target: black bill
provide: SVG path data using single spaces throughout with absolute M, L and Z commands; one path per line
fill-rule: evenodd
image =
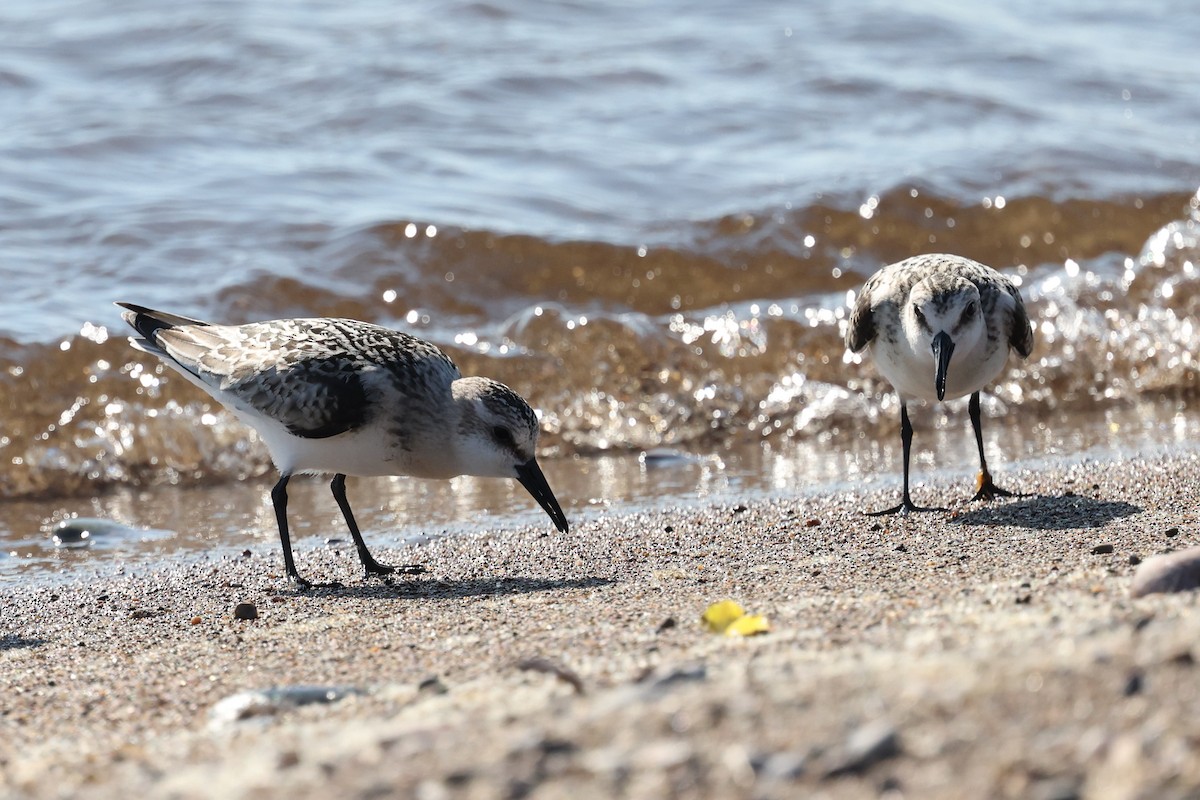
M 948 369 L 955 346 L 954 342 L 945 331 L 939 333 L 933 338 L 932 349 L 936 363 L 935 384 L 938 400 L 943 400 L 945 395 Z
M 521 484 L 533 497 L 553 521 L 558 531 L 568 533 L 568 522 L 536 460 L 531 458 L 529 461 L 516 467 L 517 479 Z

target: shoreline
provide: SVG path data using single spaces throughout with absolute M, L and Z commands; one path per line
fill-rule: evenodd
M 428 575 L 385 582 L 361 579 L 353 551 L 305 550 L 298 566 L 311 579 L 344 581 L 344 588 L 299 593 L 285 586 L 277 550 L 140 574 L 0 591 L 0 679 L 5 687 L 0 788 L 13 797 L 173 797 L 358 795 L 444 797 L 520 796 L 875 797 L 888 790 L 915 797 L 1183 796 L 1200 788 L 1200 768 L 1189 755 L 1200 728 L 1194 666 L 1200 625 L 1194 592 L 1131 599 L 1132 560 L 1200 544 L 1200 454 L 1069 461 L 1005 475 L 1009 483 L 1036 496 L 903 519 L 864 517 L 859 511 L 891 502 L 894 488 L 592 515 L 565 537 L 532 525 L 437 539 L 409 548 L 379 548 L 379 559 L 426 564 Z M 238 692 L 275 686 L 351 687 L 363 693 L 234 721 L 213 719 L 213 708 Z M 697 622 L 707 605 L 729 597 L 769 619 L 770 633 L 742 640 L 706 633 Z M 922 488 L 922 502 L 953 503 L 966 488 L 957 484 Z M 259 619 L 234 620 L 240 602 L 254 603 Z

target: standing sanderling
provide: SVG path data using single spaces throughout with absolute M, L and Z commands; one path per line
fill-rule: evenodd
M 388 574 L 398 568 L 379 563 L 368 553 L 345 494 L 345 477 L 397 475 L 444 479 L 460 475 L 515 478 L 529 491 L 562 533 L 569 525 L 534 457 L 540 425 L 534 412 L 522 398 L 503 384 L 481 377 L 463 378 L 454 363 L 438 347 L 408 334 L 360 321 L 325 318 L 275 320 L 236 326 L 217 325 L 120 302 L 123 317 L 142 338 L 129 338 L 135 348 L 157 356 L 260 433 L 281 476 L 271 493 L 289 580 L 306 587 L 311 584 L 297 573 L 291 549 L 286 514 L 288 480 L 295 473 L 334 473 L 331 487 L 368 574 Z
M 855 354 L 869 346 L 877 368 L 898 392 L 901 405 L 901 431 L 903 450 L 903 502 L 876 515 L 928 510 L 914 505 L 909 494 L 909 467 L 912 432 L 906 404 L 914 399 L 932 402 L 970 395 L 969 411 L 979 451 L 981 470 L 974 500 L 990 500 L 997 496 L 1017 496 L 995 485 L 986 463 L 981 429 L 979 391 L 1003 370 L 1010 347 L 1023 358 L 1028 357 L 1033 347 L 1033 332 L 1019 292 L 1010 280 L 983 264 L 955 255 L 935 254 L 913 257 L 882 268 L 866 282 L 850 316 L 845 345 Z

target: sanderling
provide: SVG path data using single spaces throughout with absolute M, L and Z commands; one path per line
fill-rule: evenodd
M 123 317 L 141 336 L 129 340 L 135 348 L 157 356 L 260 433 L 281 476 L 271 493 L 289 580 L 301 585 L 311 585 L 297 573 L 291 549 L 286 514 L 288 480 L 294 473 L 334 474 L 331 486 L 367 574 L 387 574 L 398 569 L 379 563 L 368 553 L 345 494 L 345 477 L 397 475 L 444 479 L 460 475 L 515 478 L 528 490 L 562 533 L 569 525 L 534 457 L 540 423 L 527 402 L 505 385 L 486 378 L 463 377 L 449 357 L 431 343 L 385 327 L 346 319 L 321 318 L 276 320 L 235 326 L 218 325 L 120 302 Z
M 903 502 L 876 515 L 928 510 L 914 505 L 909 494 L 909 467 L 912 432 L 906 405 L 912 399 L 934 402 L 970 395 L 969 411 L 981 462 L 975 501 L 1015 495 L 996 486 L 987 467 L 981 430 L 979 391 L 1003 370 L 1010 347 L 1025 359 L 1033 347 L 1033 332 L 1019 292 L 1010 280 L 983 264 L 955 255 L 935 254 L 913 257 L 882 268 L 866 282 L 850 316 L 845 345 L 855 354 L 869 346 L 877 368 L 898 392 L 901 405 L 901 430 L 903 450 Z

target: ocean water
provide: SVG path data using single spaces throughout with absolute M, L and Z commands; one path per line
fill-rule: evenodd
M 210 546 L 274 534 L 263 504 L 271 467 L 259 442 L 213 402 L 128 348 L 113 300 L 129 300 L 223 323 L 312 314 L 358 317 L 405 329 L 441 344 L 468 374 L 490 374 L 524 393 L 543 414 L 545 469 L 574 514 L 634 504 L 897 479 L 896 402 L 870 366 L 846 355 L 840 341 L 849 298 L 879 266 L 918 252 L 954 251 L 1015 275 L 1034 317 L 1037 345 L 1029 361 L 1013 363 L 985 400 L 991 465 L 1099 447 L 1184 446 L 1195 437 L 1200 249 L 1200 17 L 1168 2 L 883 3 L 866 0 L 792 7 L 770 2 L 263 2 L 259 0 L 9 0 L 0 6 L 0 537 L 0 576 L 95 565 L 97 557 L 48 545 L 47 529 L 63 516 L 99 514 L 179 536 L 149 536 L 156 559 L 193 533 Z M 397 537 L 477 519 L 481 509 L 525 518 L 531 504 L 502 483 L 459 481 L 450 490 L 402 480 L 371 489 L 367 521 Z M 962 408 L 917 412 L 919 469 L 970 472 L 974 457 Z M 315 485 L 313 507 L 325 509 L 311 536 L 335 526 L 336 509 Z

